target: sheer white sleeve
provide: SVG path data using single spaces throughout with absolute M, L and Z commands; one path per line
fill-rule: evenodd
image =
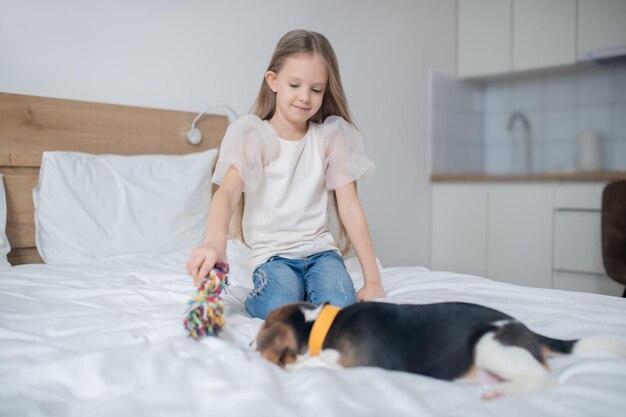
M 211 182 L 221 185 L 231 165 L 236 167 L 244 184 L 244 192 L 254 192 L 258 187 L 263 176 L 263 167 L 273 160 L 278 154 L 280 146 L 273 130 L 269 125 L 256 116 L 252 115 L 247 115 L 234 122 L 228 127 L 220 148 L 219 158 Z
M 326 186 L 328 190 L 333 190 L 367 175 L 372 174 L 374 170 L 374 163 L 366 156 L 364 142 L 362 136 L 356 128 L 339 116 L 329 116 L 319 128 L 319 139 L 320 152 L 324 161 Z

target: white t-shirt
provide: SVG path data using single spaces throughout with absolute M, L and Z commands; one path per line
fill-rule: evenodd
M 278 255 L 289 258 L 303 258 L 323 251 L 332 250 L 338 251 L 337 243 L 329 230 L 329 192 L 374 171 L 373 163 L 366 157 L 363 141 L 359 132 L 341 117 L 331 115 L 322 124 L 310 123 L 308 132 L 303 139 L 296 141 L 282 140 L 271 125 L 255 116 L 247 115 L 230 125 L 222 143 L 220 155 L 212 181 L 220 185 L 231 165 L 236 166 L 244 183 L 245 206 L 243 220 L 243 231 L 246 242 L 251 248 L 250 269 L 254 268 L 273 256 Z

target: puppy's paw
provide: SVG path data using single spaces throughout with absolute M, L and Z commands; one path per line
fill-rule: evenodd
M 341 367 L 338 363 L 341 354 L 335 350 L 331 349 L 327 349 L 320 352 L 319 356 L 312 356 L 308 353 L 304 355 L 299 355 L 295 363 L 286 365 L 286 369 L 291 371 L 296 369 L 308 367 L 318 367 L 332 369 L 340 369 Z
M 340 357 L 340 353 L 333 349 L 325 349 L 320 352 L 319 359 L 323 362 L 325 367 L 332 369 L 338 369 L 343 368 L 339 364 Z
M 491 389 L 482 394 L 481 398 L 484 400 L 492 400 L 503 397 L 506 395 L 504 392 L 496 390 L 497 389 Z

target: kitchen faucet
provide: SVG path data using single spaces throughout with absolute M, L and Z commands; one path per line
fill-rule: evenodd
M 532 133 L 530 121 L 528 119 L 521 111 L 516 111 L 511 114 L 508 121 L 507 128 L 510 133 L 513 130 L 515 123 L 518 119 L 522 124 L 524 135 L 525 157 L 525 173 L 530 173 L 532 168 L 531 157 L 531 145 Z

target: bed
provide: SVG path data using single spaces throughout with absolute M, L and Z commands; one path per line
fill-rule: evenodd
M 252 284 L 246 271 L 248 248 L 232 240 L 228 244 L 231 285 L 224 297 L 226 326 L 220 338 L 207 338 L 197 342 L 188 337 L 182 323 L 188 299 L 195 291 L 183 265 L 191 247 L 155 247 L 140 241 L 141 235 L 165 231 L 143 230 L 129 236 L 135 246 L 100 241 L 100 235 L 73 245 L 72 239 L 56 240 L 59 234 L 78 234 L 88 227 L 72 228 L 66 217 L 63 229 L 49 226 L 62 213 L 75 209 L 71 201 L 55 202 L 55 210 L 45 207 L 53 201 L 44 179 L 38 181 L 40 165 L 53 186 L 63 177 L 51 175 L 68 164 L 66 150 L 103 154 L 120 153 L 120 139 L 99 148 L 91 144 L 81 148 L 75 138 L 62 145 L 37 148 L 46 137 L 93 137 L 93 125 L 66 113 L 89 113 L 88 119 L 100 120 L 108 112 L 103 136 L 110 138 L 119 134 L 116 120 L 122 119 L 127 142 L 142 129 L 128 127 L 146 116 L 149 125 L 160 124 L 149 133 L 151 140 L 122 153 L 203 154 L 218 146 L 227 122 L 217 115 L 204 121 L 210 138 L 201 148 L 159 148 L 154 142 L 182 140 L 194 114 L 2 94 L 0 100 L 3 112 L 1 167 L 7 192 L 6 235 L 13 248 L 7 259 L 15 266 L 0 266 L 0 416 L 165 416 L 198 415 L 259 416 L 622 416 L 626 407 L 626 360 L 604 351 L 549 359 L 556 385 L 535 393 L 483 402 L 480 397 L 485 387 L 479 384 L 451 383 L 410 374 L 367 368 L 337 370 L 322 368 L 279 369 L 248 348 L 262 322 L 247 315 L 242 303 Z M 558 338 L 575 338 L 602 333 L 626 340 L 626 300 L 619 298 L 592 294 L 523 287 L 452 272 L 433 271 L 417 266 L 380 268 L 388 303 L 428 303 L 442 301 L 467 301 L 497 308 L 525 322 L 532 330 Z M 58 133 L 58 123 L 38 123 L 41 107 L 56 120 L 68 120 L 69 129 L 79 133 Z M 362 274 L 354 257 L 345 262 L 357 288 L 363 283 Z M 13 108 L 18 120 L 31 120 L 24 128 L 7 121 L 6 108 Z M 32 145 L 13 149 L 11 144 L 36 134 Z M 99 157 L 75 155 L 81 168 Z M 79 170 L 70 185 L 91 176 Z M 123 162 L 110 155 L 104 157 L 109 167 Z M 72 212 L 70 220 L 82 226 L 81 214 Z M 147 219 L 135 219 L 123 227 L 131 227 Z M 138 204 L 130 199 L 116 210 Z M 28 217 L 16 213 L 17 207 L 28 212 Z M 112 209 L 116 219 L 126 214 Z M 97 219 L 111 222 L 106 213 Z M 32 188 L 40 188 L 31 201 Z

